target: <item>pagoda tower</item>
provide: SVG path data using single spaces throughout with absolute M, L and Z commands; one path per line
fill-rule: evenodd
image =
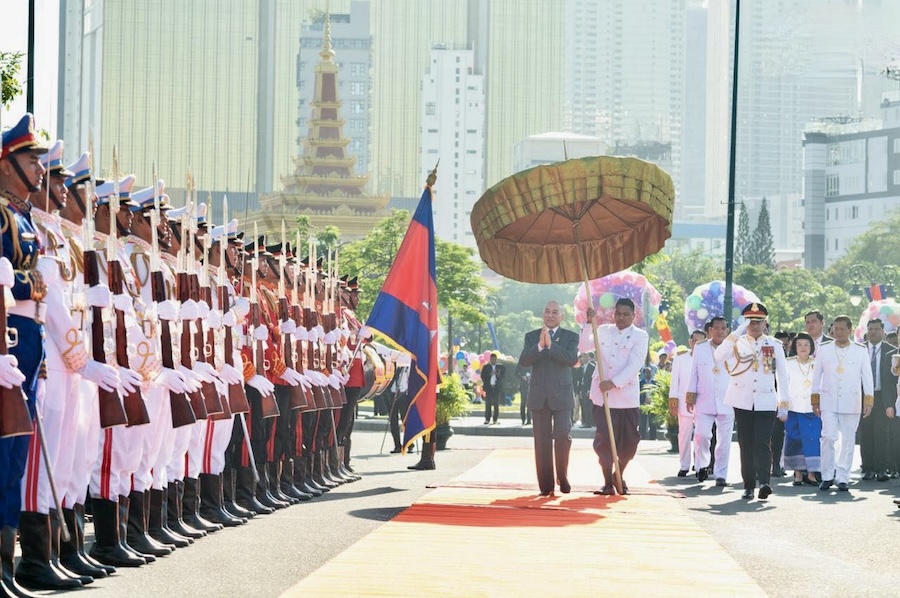
M 368 175 L 359 175 L 354 172 L 356 157 L 348 155 L 347 148 L 351 140 L 343 135 L 343 127 L 346 121 L 341 117 L 341 101 L 338 94 L 338 67 L 334 60 L 335 53 L 331 46 L 330 19 L 326 11 L 321 58 L 315 70 L 316 76 L 308 136 L 303 142 L 303 154 L 293 159 L 295 167 L 293 174 L 282 177 L 283 190 L 260 197 L 260 212 L 250 215 L 248 225 L 255 221 L 259 223 L 261 231 L 279 232 L 282 220 L 292 228 L 298 215 L 307 215 L 313 227 L 337 226 L 344 241 L 363 237 L 381 220 L 387 216 L 386 207 L 390 197 L 368 195 L 364 189 L 369 179 Z

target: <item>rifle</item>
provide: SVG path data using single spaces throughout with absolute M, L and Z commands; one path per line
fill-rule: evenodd
M 0 438 L 28 435 L 33 434 L 33 423 L 27 402 L 27 398 L 21 386 L 10 388 L 0 387 Z M 18 340 L 14 329 L 7 330 L 6 296 L 6 289 L 0 285 L 0 355 L 7 355 L 9 346 L 15 346 Z M 0 243 L 0 250 L 2 250 L 2 243 Z
M 314 237 L 310 235 L 308 242 L 308 260 L 305 278 L 305 288 L 303 314 L 304 326 L 311 331 L 318 321 L 314 318 L 315 313 L 312 308 L 315 300 L 315 279 L 316 250 Z M 328 397 L 321 386 L 314 385 L 312 389 L 316 410 L 326 409 L 328 405 Z M 305 353 L 306 368 L 317 370 L 318 366 L 315 349 L 315 343 L 309 339 Z
M 288 272 L 286 262 L 286 255 L 289 245 L 286 239 L 285 224 L 282 219 L 282 249 L 279 259 L 280 272 L 278 302 L 279 319 L 282 323 L 290 318 L 285 287 L 285 278 Z M 305 391 L 302 385 L 288 387 L 290 399 L 289 406 L 291 410 L 300 409 L 307 406 L 308 402 Z M 294 369 L 294 353 L 291 334 L 282 334 L 282 343 L 283 359 L 286 367 Z M 294 289 L 294 298 L 296 301 L 296 283 Z
M 224 316 L 229 307 L 229 290 L 227 285 L 226 262 L 227 231 L 228 225 L 228 209 L 227 196 L 223 200 L 223 215 L 225 223 L 225 234 L 220 241 L 220 262 L 218 271 L 219 301 L 219 306 Z M 228 389 L 228 406 L 232 413 L 237 414 L 249 413 L 250 407 L 243 384 L 229 384 Z M 224 326 L 224 362 L 233 367 L 234 361 L 233 331 L 231 326 Z
M 300 302 L 299 290 L 300 266 L 299 253 L 300 241 L 299 230 L 296 234 L 296 239 L 294 251 L 294 256 L 295 260 L 293 265 L 292 304 L 290 308 L 291 317 L 298 326 L 303 326 L 303 320 Z M 301 374 L 305 373 L 304 364 L 302 340 L 295 338 L 291 346 L 293 367 Z M 313 389 L 304 389 L 306 404 L 300 408 L 301 412 L 315 411 L 315 399 Z
M 337 264 L 336 255 L 334 260 L 332 260 L 332 255 L 329 249 L 328 253 L 327 268 L 324 280 L 323 328 L 326 333 L 334 331 L 336 327 L 336 320 L 333 307 L 334 293 L 336 289 L 334 282 L 336 280 L 334 268 Z M 341 389 L 336 389 L 329 385 L 328 389 L 331 396 L 333 407 L 338 408 L 343 406 L 346 402 L 346 398 Z M 334 344 L 327 344 L 325 356 L 325 369 L 332 374 L 334 373 Z
M 152 246 L 150 255 L 151 283 L 151 291 L 153 302 L 160 303 L 167 299 L 165 282 L 160 262 L 158 239 L 158 230 L 160 214 L 160 199 L 157 186 L 154 181 L 154 208 L 150 213 Z M 195 423 L 197 419 L 190 402 L 184 393 L 169 392 L 172 417 L 172 427 L 176 428 Z M 171 321 L 160 318 L 160 339 L 162 363 L 163 367 L 174 370 L 174 360 L 172 352 Z
M 204 300 L 209 307 L 211 300 L 211 290 L 208 284 L 209 229 L 207 228 L 203 242 L 203 249 L 204 259 L 199 276 L 196 272 L 190 274 L 190 280 L 191 298 L 197 302 Z M 203 382 L 201 390 L 208 413 L 214 419 L 230 419 L 232 415 L 225 401 L 220 397 L 216 385 L 212 382 Z M 208 342 L 204 341 L 202 319 L 198 318 L 195 322 L 194 344 L 196 361 L 207 363 L 213 363 L 215 341 L 213 329 L 208 330 Z
M 261 324 L 261 310 L 258 302 L 257 289 L 258 256 L 260 245 L 256 223 L 254 223 L 254 236 L 256 242 L 251 260 L 252 279 L 250 289 L 250 301 L 251 337 L 255 331 Z M 281 415 L 273 392 L 268 395 L 261 395 L 261 404 L 262 418 L 265 419 Z M 253 338 L 253 353 L 254 365 L 258 374 L 262 375 L 268 369 L 265 361 L 263 341 Z
M 107 272 L 110 289 L 114 295 L 122 294 L 124 290 L 124 273 L 121 265 L 117 258 L 116 228 L 117 224 L 117 216 L 120 205 L 119 191 L 117 187 L 118 183 L 116 178 L 114 192 L 109 204 L 110 216 L 110 229 L 107 241 Z M 133 391 L 123 396 L 124 406 L 128 427 L 146 424 L 150 422 L 150 417 L 139 387 Z M 114 309 L 115 317 L 115 331 L 114 340 L 117 366 L 129 368 L 127 333 L 125 326 L 125 313 L 118 309 Z M 114 148 L 113 163 L 114 178 L 118 176 L 118 161 L 117 148 Z

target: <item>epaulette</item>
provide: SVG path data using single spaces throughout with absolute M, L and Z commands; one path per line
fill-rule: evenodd
M 788 361 L 793 360 L 797 360 L 798 358 L 795 354 L 794 356 L 790 356 L 786 358 Z

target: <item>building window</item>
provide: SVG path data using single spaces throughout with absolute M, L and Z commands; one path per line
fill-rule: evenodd
M 361 82 L 351 82 L 351 96 L 365 96 L 365 83 Z
M 896 185 L 900 185 L 900 170 L 894 170 L 893 173 L 893 184 Z
M 438 129 L 428 129 L 428 133 L 434 133 L 434 134 L 438 133 Z
M 365 103 L 361 101 L 351 101 L 350 105 L 351 113 L 356 114 L 362 114 L 365 110 Z
M 427 103 L 426 104 L 426 109 L 425 111 L 427 116 L 432 116 L 436 115 L 436 103 L 434 102 L 429 102 Z
M 826 184 L 825 197 L 834 197 L 839 195 L 840 193 L 839 176 L 835 174 L 826 175 Z
M 900 138 L 895 138 L 893 141 L 893 153 L 900 153 Z
M 858 206 L 852 206 L 851 209 L 851 216 L 850 214 L 851 219 L 857 219 L 859 215 L 859 210 Z

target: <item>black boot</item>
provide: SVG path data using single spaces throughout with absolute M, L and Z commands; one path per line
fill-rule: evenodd
M 127 525 L 127 543 L 141 554 L 150 554 L 157 557 L 167 556 L 175 551 L 175 546 L 158 542 L 147 534 L 148 529 L 150 506 L 144 491 L 132 491 L 129 495 L 129 511 Z
M 256 484 L 255 491 L 256 497 L 259 502 L 268 507 L 275 509 L 283 509 L 290 505 L 277 499 L 269 492 L 268 467 L 268 463 L 258 463 L 257 468 L 259 479 Z
M 16 535 L 16 529 L 11 527 L 3 527 L 0 531 L 0 570 L 2 570 L 2 576 L 0 576 L 0 592 L 4 596 L 9 596 L 21 598 L 36 598 L 36 595 L 29 592 L 17 583 L 14 576 L 14 562 Z
M 350 474 L 342 469 L 342 459 L 341 452 L 343 448 L 335 445 L 328 449 L 328 464 L 333 477 L 345 483 L 351 483 L 357 481 L 359 478 Z
M 200 517 L 207 521 L 227 527 L 235 527 L 247 523 L 246 519 L 234 517 L 223 509 L 223 479 L 222 475 L 200 474 L 198 481 L 200 488 Z
M 362 480 L 361 476 L 352 471 L 349 467 L 348 463 L 349 459 L 347 455 L 349 451 L 349 439 L 348 444 L 344 446 L 337 446 L 337 457 L 338 455 L 337 467 L 341 475 L 346 478 L 349 478 L 351 482 Z
M 67 542 L 60 541 L 59 558 L 60 564 L 68 570 L 80 575 L 86 575 L 96 579 L 106 577 L 110 574 L 105 567 L 98 566 L 83 558 L 83 527 L 79 531 L 75 509 L 63 509 L 63 514 L 71 539 Z
M 252 467 L 237 467 L 236 474 L 235 503 L 243 508 L 261 514 L 269 514 L 273 513 L 275 509 L 262 504 L 256 497 L 255 491 L 256 485 Z
M 226 468 L 223 472 L 223 506 L 228 512 L 236 517 L 249 519 L 258 515 L 255 511 L 247 509 L 237 504 L 235 500 L 236 480 L 237 474 L 235 469 L 231 468 Z
M 110 575 L 116 571 L 115 567 L 109 564 L 101 563 L 87 554 L 84 546 L 85 536 L 84 530 L 85 526 L 85 522 L 86 504 L 80 504 L 76 503 L 73 508 L 75 520 L 75 529 L 79 537 L 77 548 L 81 559 L 90 565 L 104 570 Z M 90 500 L 89 495 L 86 500 Z
M 338 484 L 329 480 L 324 477 L 324 464 L 325 460 L 323 451 L 320 450 L 313 453 L 312 458 L 312 479 L 321 487 L 331 489 L 335 488 Z
M 434 459 L 435 451 L 436 447 L 435 442 L 433 440 L 424 442 L 419 462 L 416 464 L 408 467 L 408 469 L 415 470 L 434 470 L 436 467 Z
M 121 547 L 137 556 L 144 558 L 147 563 L 155 563 L 156 557 L 152 554 L 139 551 L 130 545 L 127 540 L 129 516 L 131 510 L 129 497 L 123 495 L 119 495 L 118 504 L 119 518 L 118 522 L 119 528 L 119 540 Z
M 80 581 L 82 585 L 87 585 L 93 583 L 94 579 L 91 575 L 77 573 L 70 570 L 60 563 L 59 557 L 61 538 L 61 530 L 57 511 L 54 509 L 49 510 L 50 532 L 50 563 L 53 568 L 65 576 Z
M 187 546 L 193 543 L 196 538 L 202 537 L 199 531 L 185 525 L 182 518 L 183 506 L 184 483 L 179 480 L 172 480 L 167 486 L 165 504 L 161 518 L 161 524 L 167 534 L 175 537 L 178 541 L 174 542 L 177 547 Z
M 311 453 L 308 451 L 300 457 L 299 466 L 300 483 L 299 488 L 315 497 L 320 496 L 329 490 L 315 483 L 312 475 L 313 461 Z M 296 477 L 298 469 L 295 469 L 295 477 Z
M 295 477 L 294 469 L 295 465 L 293 458 L 287 458 L 282 461 L 282 468 L 279 482 L 282 493 L 292 497 L 300 501 L 307 501 L 311 499 L 312 495 L 305 492 L 298 488 L 294 483 Z
M 105 565 L 111 565 L 117 567 L 138 567 L 147 563 L 146 559 L 124 549 L 121 544 L 119 534 L 119 507 L 116 502 L 93 497 L 92 501 L 95 541 L 89 553 L 91 558 Z
M 182 515 L 181 519 L 182 523 L 192 528 L 209 532 L 221 530 L 225 526 L 207 520 L 200 515 L 200 496 L 199 479 L 186 477 L 184 480 L 184 495 L 182 503 Z
M 268 472 L 267 479 L 267 487 L 270 494 L 276 499 L 291 505 L 297 504 L 300 502 L 298 498 L 288 495 L 282 491 L 280 482 L 283 465 L 283 461 L 267 462 L 267 468 Z
M 322 478 L 336 485 L 342 485 L 348 481 L 338 476 L 332 467 L 333 459 L 336 459 L 336 453 L 332 456 L 333 447 L 327 447 L 321 452 L 322 466 Z
M 168 510 L 169 506 L 168 495 L 168 488 L 174 489 L 174 486 L 170 486 L 166 489 L 150 489 L 148 497 L 150 508 L 148 522 L 148 534 L 159 542 L 181 548 L 189 546 L 194 540 L 190 537 L 183 536 L 168 528 Z M 202 537 L 205 533 L 198 532 L 198 537 Z
M 50 562 L 51 552 L 51 527 L 48 515 L 36 512 L 24 511 L 20 513 L 20 535 L 19 539 L 22 550 L 22 556 L 15 572 L 15 580 L 23 587 L 30 590 L 65 590 L 78 588 L 83 585 L 79 580 L 68 577 L 53 567 Z

